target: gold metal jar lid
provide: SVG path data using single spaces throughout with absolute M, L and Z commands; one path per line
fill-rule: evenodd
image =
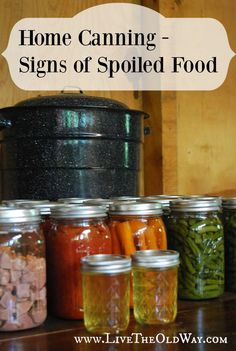
M 98 254 L 96 255 L 92 255 L 83 257 L 81 260 L 82 268 L 81 266 L 81 271 L 84 272 L 90 272 L 106 274 L 110 274 L 127 272 L 131 271 L 131 258 L 126 256 L 121 255 L 105 254 Z

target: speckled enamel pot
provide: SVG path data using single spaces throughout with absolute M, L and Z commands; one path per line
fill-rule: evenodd
M 143 140 L 143 119 L 148 116 L 142 111 L 131 110 L 125 105 L 114 100 L 88 96 L 81 94 L 58 94 L 60 95 L 40 97 L 23 101 L 12 107 L 0 109 L 0 126 L 3 130 L 1 140 L 2 199 L 24 198 L 39 199 L 46 198 L 53 200 L 64 197 L 100 197 L 107 198 L 111 196 L 128 195 L 137 195 L 139 190 L 140 157 Z

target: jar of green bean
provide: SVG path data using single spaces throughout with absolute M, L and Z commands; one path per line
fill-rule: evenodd
M 225 239 L 225 280 L 226 290 L 236 292 L 236 197 L 226 197 L 228 198 L 223 198 L 222 202 L 223 212 L 223 219 Z
M 170 206 L 171 210 L 169 217 L 169 223 L 168 227 L 169 231 L 169 248 L 178 251 L 180 255 L 179 280 L 179 297 L 194 300 L 213 298 L 220 296 L 224 291 L 224 248 L 223 225 L 221 218 L 221 201 L 217 198 L 206 198 L 188 199 L 179 199 L 171 202 Z

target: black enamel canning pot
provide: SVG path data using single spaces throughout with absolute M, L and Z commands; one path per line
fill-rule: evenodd
M 2 130 L 0 141 L 1 145 L 1 199 L 10 199 L 21 198 L 54 200 L 66 197 L 83 197 L 90 198 L 101 197 L 105 198 L 122 195 L 138 195 L 140 186 L 139 181 L 141 149 L 143 141 L 144 129 L 143 119 L 149 117 L 144 112 L 130 109 L 125 105 L 114 100 L 88 96 L 81 94 L 59 94 L 61 95 L 39 97 L 23 101 L 12 107 L 0 109 L 0 126 Z

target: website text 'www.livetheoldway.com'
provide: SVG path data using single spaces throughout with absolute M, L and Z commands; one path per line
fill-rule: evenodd
M 191 333 L 186 332 L 182 333 L 178 333 L 178 335 L 172 336 L 167 336 L 163 333 L 159 333 L 154 336 L 145 336 L 141 333 L 132 333 L 128 336 L 115 336 L 108 333 L 102 336 L 74 336 L 74 339 L 77 344 L 87 343 L 85 344 L 135 344 L 175 344 L 179 343 L 192 344 L 228 344 L 228 338 L 219 336 L 205 336 L 207 337 L 199 336 L 195 336 Z

